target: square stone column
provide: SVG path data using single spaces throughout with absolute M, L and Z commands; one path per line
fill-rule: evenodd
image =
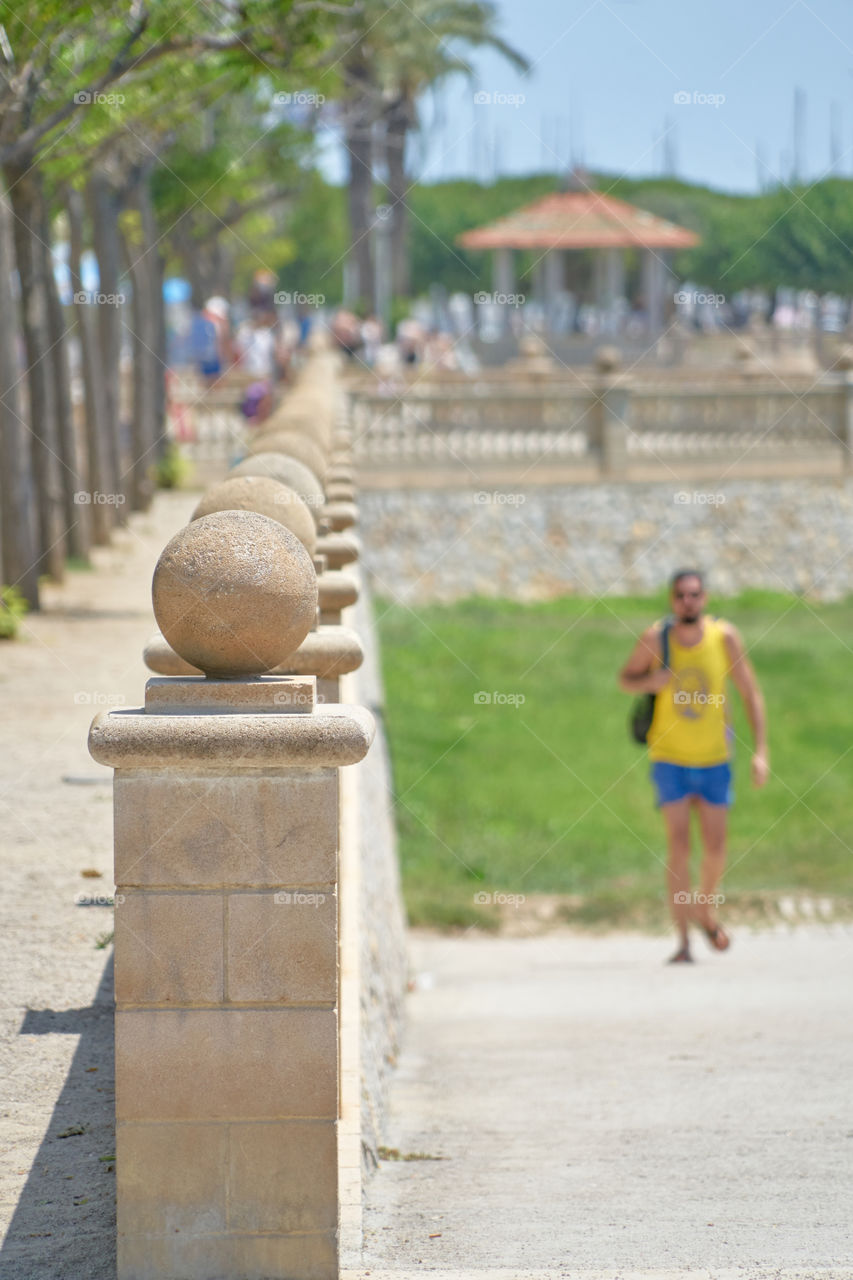
M 337 1277 L 338 951 L 337 909 L 338 769 L 364 757 L 374 733 L 371 717 L 363 708 L 316 705 L 314 678 L 265 676 L 226 680 L 193 677 L 149 680 L 144 708 L 98 716 L 89 734 L 93 758 L 115 769 L 115 927 L 118 1280 L 333 1280 Z

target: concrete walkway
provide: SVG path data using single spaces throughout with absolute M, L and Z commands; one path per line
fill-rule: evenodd
M 496 1280 L 554 1277 L 737 1280 L 848 1280 L 853 1274 L 853 1177 L 853 933 L 847 925 L 738 935 L 728 955 L 699 954 L 694 967 L 665 967 L 669 940 L 625 936 L 516 939 L 415 937 L 411 948 L 418 988 L 411 998 L 409 1035 L 394 1089 L 387 1144 L 405 1154 L 439 1158 L 385 1161 L 368 1187 L 362 1268 L 347 1272 L 348 1280 L 405 1280 L 417 1274 Z

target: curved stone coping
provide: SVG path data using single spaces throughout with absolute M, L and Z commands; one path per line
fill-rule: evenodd
M 358 633 L 348 627 L 332 625 L 323 625 L 309 634 L 298 649 L 276 669 L 275 674 L 302 675 L 314 675 L 320 678 L 335 678 L 358 669 L 363 664 L 364 652 Z
M 366 755 L 374 736 L 375 722 L 367 708 L 345 705 L 324 705 L 311 714 L 153 715 L 141 709 L 121 709 L 99 714 L 91 724 L 88 743 L 91 756 L 99 763 L 117 769 L 196 768 L 202 766 L 230 769 L 275 767 L 316 769 L 340 767 L 357 763 Z
M 347 504 L 354 505 L 356 500 L 356 488 L 351 482 L 334 481 L 326 484 L 325 492 L 326 496 L 326 504 Z
M 360 544 L 357 538 L 349 533 L 332 533 L 320 534 L 317 543 L 317 552 L 326 556 L 328 565 L 330 570 L 336 570 L 357 560 L 360 553 Z
M 324 625 L 309 633 L 296 652 L 270 674 L 289 675 L 314 675 L 320 678 L 335 678 L 358 669 L 363 661 L 363 650 L 358 634 L 349 627 Z M 158 675 L 173 676 L 198 675 L 202 673 L 175 652 L 161 634 L 156 633 L 146 645 L 143 656 L 147 668 Z
M 359 593 L 357 581 L 352 575 L 338 570 L 327 570 L 317 576 L 318 585 L 319 605 L 321 612 L 327 609 L 338 610 L 348 607 L 356 603 Z
M 358 509 L 354 503 L 343 501 L 327 501 L 320 509 L 320 519 L 324 520 L 332 532 L 340 532 L 356 524 L 358 517 Z

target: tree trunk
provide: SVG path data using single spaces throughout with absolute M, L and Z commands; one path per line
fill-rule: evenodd
M 99 297 L 108 301 L 99 301 L 95 309 L 97 340 L 100 359 L 100 376 L 103 381 L 107 428 L 106 436 L 115 488 L 109 495 L 115 504 L 118 519 L 122 523 L 126 496 L 126 479 L 130 464 L 129 452 L 121 419 L 120 374 L 121 341 L 120 312 L 118 303 L 120 272 L 120 246 L 118 232 L 118 203 L 114 189 L 105 174 L 95 170 L 89 181 L 94 247 L 99 269 Z
M 160 238 L 149 183 L 150 173 L 146 172 L 145 179 L 139 189 L 139 207 L 143 240 L 146 256 L 147 304 L 150 320 L 150 357 L 152 374 L 151 387 L 151 414 L 149 443 L 151 451 L 149 462 L 153 465 L 162 457 L 165 448 L 167 348 L 165 311 L 163 297 L 164 264 L 159 245 Z
M 111 455 L 107 438 L 107 416 L 104 385 L 100 375 L 100 365 L 95 332 L 95 314 L 83 288 L 81 262 L 84 245 L 85 206 L 82 194 L 70 188 L 66 194 L 66 207 L 69 225 L 69 265 L 74 303 L 74 312 L 80 346 L 85 408 L 84 417 L 90 491 L 104 494 L 114 492 L 117 483 L 110 466 Z M 116 510 L 115 505 L 97 502 L 92 506 L 93 539 L 98 546 L 108 544 Z
M 47 319 L 57 420 L 58 449 L 61 465 L 59 474 L 63 493 L 63 512 L 68 532 L 68 552 L 84 561 L 88 561 L 91 548 L 91 504 L 83 500 L 91 497 L 85 454 L 78 439 L 73 409 L 66 337 L 66 322 L 54 274 L 50 250 L 51 236 L 50 218 L 47 202 L 43 199 L 40 242 L 37 247 L 44 257 L 43 265 L 47 299 Z
M 348 203 L 350 230 L 350 243 L 348 263 L 355 303 L 371 311 L 375 309 L 373 268 L 371 242 L 374 215 L 372 150 L 373 98 L 367 69 L 363 65 L 357 64 L 348 68 L 350 81 L 355 84 L 356 90 L 347 106 L 346 146 L 349 159 L 348 184 Z
M 33 472 L 29 430 L 22 416 L 18 384 L 20 376 L 16 361 L 18 326 L 16 305 L 11 286 L 14 256 L 8 199 L 4 191 L 0 196 L 0 314 L 4 321 L 5 334 L 0 346 L 0 525 L 2 529 L 2 580 L 5 585 L 16 585 L 33 609 L 39 608 L 38 563 L 37 496 Z
M 144 243 L 141 223 L 135 230 L 122 236 L 127 270 L 132 282 L 132 314 L 131 337 L 133 365 L 132 379 L 133 399 L 131 424 L 132 462 L 129 476 L 131 504 L 134 510 L 144 510 L 150 506 L 154 488 L 151 471 L 153 461 L 156 369 L 154 351 L 156 321 L 151 304 L 151 274 L 157 275 L 156 264 L 149 260 L 149 254 L 156 255 L 156 249 Z M 147 180 L 143 171 L 137 170 L 130 180 L 126 193 L 128 203 L 139 211 L 142 198 L 140 192 Z
M 54 379 L 52 374 L 47 313 L 47 291 L 44 276 L 44 255 L 39 252 L 35 237 L 41 225 L 41 175 L 33 165 L 22 164 L 18 169 L 9 168 L 6 175 L 13 214 L 13 229 L 21 295 L 21 320 L 26 360 L 33 470 L 37 495 L 39 539 L 39 572 L 48 574 L 58 581 L 63 577 L 66 546 L 66 529 L 63 518 L 63 494 L 58 472 L 59 462 Z
M 405 154 L 407 138 L 412 122 L 409 106 L 405 99 L 397 99 L 387 111 L 385 122 L 385 152 L 388 175 L 387 183 L 392 207 L 391 224 L 391 253 L 392 289 L 395 297 L 410 297 L 409 233 L 409 212 L 407 200 L 409 182 L 406 170 Z

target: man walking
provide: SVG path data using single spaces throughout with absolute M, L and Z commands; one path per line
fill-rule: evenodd
M 671 620 L 654 624 L 644 632 L 620 674 L 620 687 L 630 694 L 655 694 L 654 713 L 647 737 L 653 786 L 666 824 L 668 848 L 667 879 L 671 912 L 679 935 L 679 947 L 669 963 L 690 963 L 689 924 L 698 924 L 715 950 L 726 951 L 731 941 L 716 916 L 717 890 L 725 867 L 727 818 L 732 799 L 730 758 L 732 731 L 727 713 L 726 681 L 730 678 L 742 698 L 754 738 L 751 772 L 753 786 L 763 787 L 769 773 L 764 701 L 740 636 L 733 624 L 704 614 L 707 596 L 701 572 L 682 568 L 671 578 Z M 699 892 L 691 895 L 689 864 L 691 811 L 697 812 L 703 849 Z M 664 649 L 668 650 L 668 664 L 664 665 Z

